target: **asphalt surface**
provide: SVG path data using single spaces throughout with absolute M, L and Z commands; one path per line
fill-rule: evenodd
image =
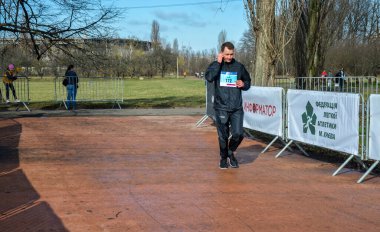
M 77 112 L 41 112 L 1 114 L 0 123 L 0 231 L 198 231 L 345 231 L 379 232 L 380 224 L 378 217 L 380 210 L 380 178 L 371 175 L 363 184 L 356 184 L 357 179 L 363 174 L 345 168 L 339 176 L 331 177 L 338 165 L 320 161 L 287 151 L 278 159 L 274 158 L 280 148 L 273 147 L 265 154 L 260 154 L 266 145 L 260 141 L 245 139 L 238 150 L 237 158 L 240 164 L 240 169 L 219 170 L 218 142 L 215 129 L 208 120 L 198 128 L 194 125 L 203 115 L 204 110 L 183 109 L 151 110 L 81 110 Z

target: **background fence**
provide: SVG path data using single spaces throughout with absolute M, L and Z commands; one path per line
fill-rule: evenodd
M 368 143 L 370 136 L 366 135 L 371 128 L 367 122 L 370 113 L 367 106 L 370 94 L 377 94 L 379 91 L 379 78 L 371 76 L 361 76 L 359 77 L 347 77 L 343 78 L 337 77 L 304 77 L 290 78 L 284 77 L 276 78 L 274 82 L 274 86 L 284 88 L 286 92 L 291 89 L 306 90 L 314 92 L 328 92 L 328 94 L 320 94 L 320 97 L 325 98 L 324 102 L 332 102 L 342 98 L 342 103 L 337 104 L 340 105 L 348 100 L 344 98 L 351 96 L 350 94 L 342 95 L 342 93 L 349 93 L 358 94 L 360 99 L 358 103 L 355 107 L 360 107 L 356 116 L 351 114 L 351 117 L 355 116 L 354 120 L 359 127 L 360 128 L 356 128 L 359 140 L 356 136 L 354 141 L 358 140 L 358 151 L 352 152 L 342 152 L 342 154 L 350 155 L 349 156 L 333 175 L 337 175 L 342 168 L 346 166 L 350 160 L 354 159 L 356 161 L 364 168 L 368 170 L 359 180 L 358 183 L 362 182 L 366 176 L 372 171 L 374 167 L 380 163 L 376 158 L 374 163 L 369 169 L 363 161 L 369 159 L 374 160 L 369 156 L 368 149 Z M 339 125 L 339 127 L 354 127 L 350 124 L 352 120 L 343 120 L 345 125 Z M 283 122 L 286 128 L 286 133 L 289 130 L 287 117 L 283 117 Z M 326 146 L 318 146 L 328 149 L 337 151 L 334 145 Z M 284 111 L 286 115 L 289 115 L 287 103 Z M 289 146 L 287 144 L 276 157 Z M 348 105 L 343 108 L 351 110 L 351 106 Z M 288 134 L 287 133 L 284 139 L 289 140 Z M 308 141 L 308 145 L 312 145 L 313 142 Z M 346 109 L 340 112 L 349 112 Z M 379 143 L 380 141 L 376 141 L 372 143 Z M 336 113 L 339 117 L 341 113 Z M 304 93 L 308 96 L 308 92 Z M 288 102 L 288 99 L 283 100 Z M 331 113 L 327 115 L 333 115 Z
M 121 109 L 120 103 L 124 101 L 124 82 L 122 78 L 112 77 L 83 77 L 79 79 L 76 100 L 76 102 L 108 102 L 116 104 Z M 67 99 L 67 91 L 65 86 L 63 86 L 62 82 L 65 77 L 64 76 L 60 77 L 55 77 L 55 100 L 64 103 Z
M 20 107 L 23 106 L 29 111 L 30 111 L 28 104 L 30 100 L 30 94 L 29 96 L 30 90 L 29 85 L 29 81 L 28 77 L 24 76 L 17 76 L 17 80 L 13 81 L 13 86 L 14 86 L 17 98 L 20 102 L 15 102 L 15 100 L 11 89 L 9 89 L 9 96 L 10 104 L 17 104 L 17 109 L 15 110 L 19 110 Z M 0 86 L 0 92 L 1 102 L 5 103 L 6 101 L 6 88 L 4 83 L 3 82 Z
M 274 82 L 274 86 L 278 87 L 282 87 L 287 90 L 288 89 L 300 89 L 304 90 L 325 91 L 356 93 L 362 94 L 365 100 L 368 98 L 369 94 L 374 93 L 378 93 L 379 89 L 379 78 L 372 76 L 354 76 L 345 78 L 335 77 L 298 77 L 294 78 L 290 77 L 283 77 L 275 78 Z

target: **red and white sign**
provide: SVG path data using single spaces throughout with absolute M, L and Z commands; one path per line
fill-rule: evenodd
M 283 137 L 283 111 L 282 107 L 283 89 L 279 87 L 256 87 L 252 86 L 248 91 L 243 91 L 243 102 L 244 116 L 243 127 L 255 130 L 269 134 L 278 136 Z

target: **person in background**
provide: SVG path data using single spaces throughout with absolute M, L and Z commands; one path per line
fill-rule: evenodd
M 328 72 L 328 77 L 332 78 L 333 77 L 333 73 L 330 69 Z
M 17 103 L 21 101 L 17 98 L 17 97 L 15 88 L 13 84 L 13 82 L 17 79 L 16 74 L 15 68 L 14 64 L 9 64 L 5 73 L 3 77 L 3 82 L 5 86 L 6 90 L 6 102 L 7 104 L 10 103 L 9 96 L 9 90 L 11 90 L 14 98 L 14 101 Z
M 334 75 L 333 74 L 331 70 L 328 71 L 328 77 L 327 75 L 328 79 L 328 89 L 331 90 L 332 90 L 333 85 L 332 84 Z
M 233 168 L 237 168 L 239 167 L 237 159 L 235 157 L 237 149 L 243 139 L 243 122 L 244 112 L 242 106 L 242 90 L 248 90 L 251 85 L 251 79 L 249 74 L 243 65 L 234 59 L 234 46 L 231 42 L 226 42 L 221 45 L 221 49 L 216 61 L 210 64 L 205 74 L 205 79 L 209 82 L 213 82 L 215 86 L 215 96 L 214 100 L 215 118 L 219 142 L 220 152 L 220 160 L 219 167 L 222 169 L 227 169 L 229 165 Z M 230 130 L 231 126 L 231 137 L 229 140 Z
M 344 82 L 345 80 L 345 76 L 344 69 L 342 68 L 336 73 L 335 77 L 339 77 L 336 79 L 336 83 L 339 83 L 339 91 L 342 91 L 343 89 Z
M 66 90 L 67 88 L 67 98 L 66 105 L 67 103 L 67 108 L 69 111 L 71 106 L 74 111 L 76 108 L 76 98 L 78 85 L 79 79 L 75 71 L 74 70 L 74 65 L 70 64 L 67 69 L 65 73 L 65 77 L 68 81 L 67 82 Z
M 326 86 L 326 80 L 327 74 L 326 70 L 323 70 L 321 74 L 321 82 L 323 87 Z

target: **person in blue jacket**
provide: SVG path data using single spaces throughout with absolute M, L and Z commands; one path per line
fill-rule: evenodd
M 224 170 L 230 166 L 233 168 L 239 168 L 238 162 L 235 156 L 238 147 L 243 139 L 243 121 L 244 113 L 242 105 L 242 90 L 248 90 L 251 85 L 251 79 L 249 74 L 243 65 L 234 59 L 234 45 L 230 42 L 226 42 L 221 45 L 221 49 L 216 61 L 212 62 L 207 69 L 205 75 L 205 79 L 210 82 L 213 82 L 215 86 L 215 96 L 214 101 L 215 117 L 217 129 L 220 151 L 220 160 L 219 167 Z M 229 141 L 230 130 L 231 126 L 231 137 Z
M 65 73 L 65 78 L 67 79 L 67 83 L 66 87 L 67 91 L 67 102 L 66 100 L 67 105 L 67 109 L 70 110 L 71 105 L 73 110 L 77 109 L 76 108 L 76 98 L 78 86 L 79 79 L 75 71 L 74 70 L 74 65 L 72 64 L 70 64 L 67 69 Z

